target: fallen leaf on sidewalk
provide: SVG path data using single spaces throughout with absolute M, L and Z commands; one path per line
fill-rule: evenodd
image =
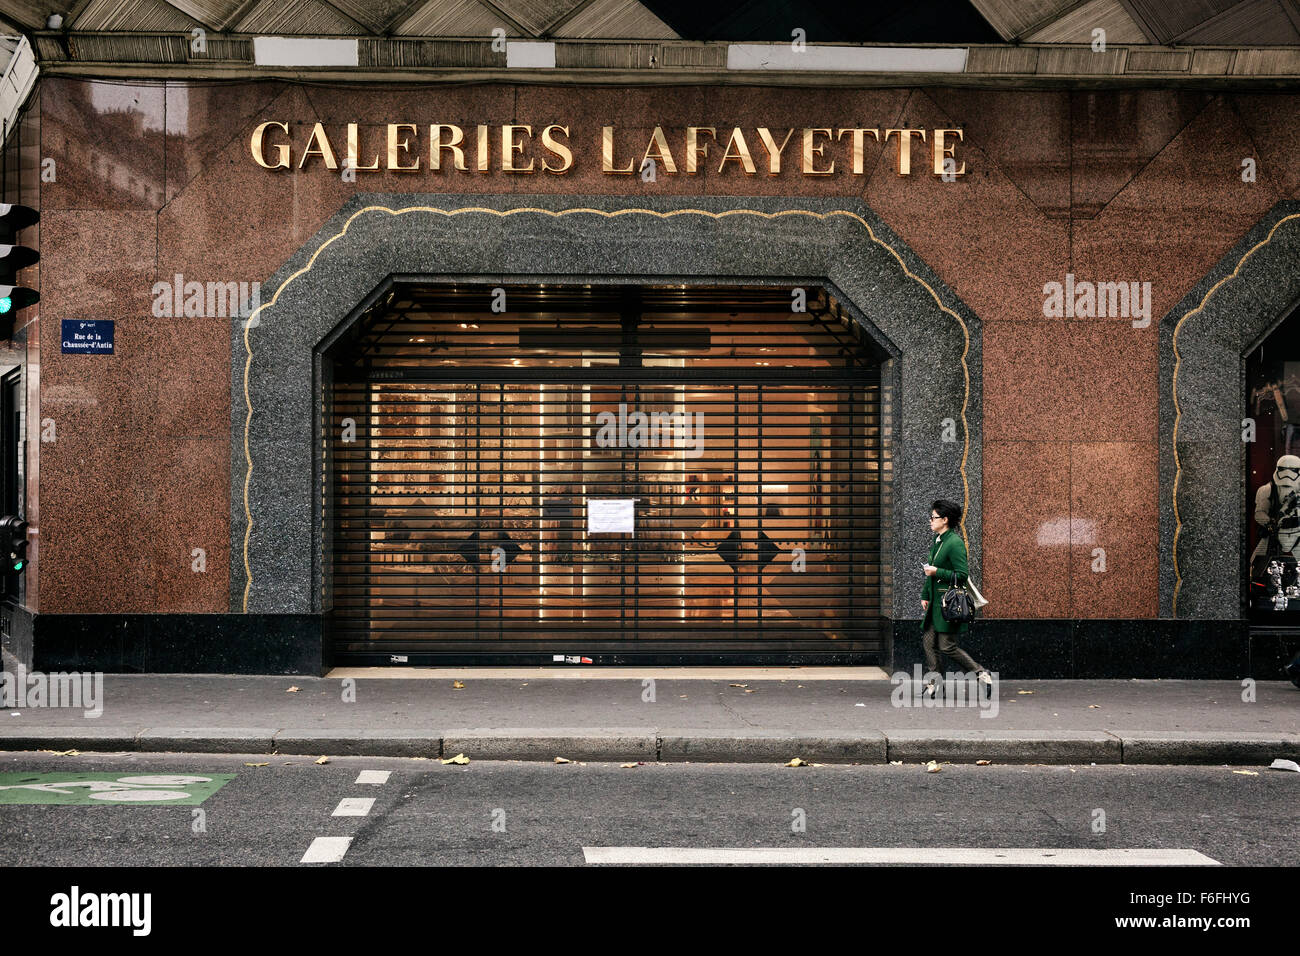
M 731 683 L 727 686 L 734 687 L 743 688 L 747 686 L 747 684 L 739 683 Z
M 572 761 L 563 757 L 557 756 L 553 759 L 555 764 L 567 764 L 572 763 Z
M 926 763 L 926 772 L 933 773 L 941 772 L 942 768 L 936 761 L 931 760 Z
M 644 765 L 643 762 L 630 762 L 621 764 L 620 767 L 625 769 L 638 767 Z
M 1100 705 L 1093 704 L 1089 704 L 1091 705 L 1088 705 L 1089 709 L 1100 709 Z
M 269 766 L 269 762 L 251 763 L 245 761 L 244 766 L 251 767 L 264 767 Z
M 452 687 L 454 689 L 464 689 L 465 685 L 464 683 L 458 680 L 454 680 Z
M 299 692 L 301 689 L 296 686 L 292 686 L 286 690 L 286 693 L 290 693 Z
M 461 753 L 452 758 L 440 759 L 440 762 L 445 765 L 450 764 L 464 765 L 469 763 L 470 759 Z
M 890 764 L 898 766 L 899 765 L 903 765 L 903 761 L 899 760 L 895 761 L 890 761 Z
M 754 689 L 746 689 L 744 692 L 748 694 L 755 693 Z
M 45 750 L 41 751 L 57 756 L 70 756 L 79 755 L 81 751 L 74 749 L 71 749 L 63 751 Z
M 1280 758 L 1275 758 L 1268 769 L 1286 770 L 1300 772 L 1300 765 L 1293 761 Z
M 316 764 L 327 764 L 330 762 L 330 758 L 327 756 L 322 756 L 315 761 Z
M 807 762 L 803 761 L 797 756 L 783 766 L 789 767 L 797 767 L 808 766 Z
M 1034 694 L 1034 691 L 1030 690 L 1018 690 L 1017 693 L 1021 695 L 1030 695 Z
M 687 695 L 679 695 L 680 699 L 687 699 Z
M 1231 773 L 1242 775 L 1248 775 L 1255 776 L 1259 775 L 1256 771 L 1244 770 L 1235 770 Z
M 980 766 L 984 766 L 991 765 L 991 761 L 986 759 L 976 760 L 976 765 Z

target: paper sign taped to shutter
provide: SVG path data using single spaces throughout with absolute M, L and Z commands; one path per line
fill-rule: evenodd
M 635 511 L 635 499 L 587 499 L 588 524 L 587 533 L 634 533 Z

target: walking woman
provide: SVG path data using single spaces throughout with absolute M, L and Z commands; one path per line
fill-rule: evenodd
M 933 673 L 938 671 L 937 640 L 939 652 L 956 661 L 967 671 L 975 671 L 980 682 L 992 689 L 992 676 L 957 644 L 955 635 L 968 633 L 968 623 L 956 624 L 945 619 L 941 611 L 944 594 L 955 581 L 967 579 L 969 571 L 967 551 L 959 529 L 962 510 L 960 504 L 942 498 L 933 502 L 930 513 L 930 529 L 934 537 L 924 569 L 926 577 L 922 595 L 923 617 L 923 645 L 927 671 Z M 938 689 L 932 678 L 923 691 L 925 696 L 934 698 Z

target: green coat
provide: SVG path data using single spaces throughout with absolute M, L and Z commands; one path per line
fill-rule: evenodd
M 956 576 L 966 580 L 969 572 L 967 551 L 960 533 L 951 528 L 936 538 L 930 549 L 927 563 L 937 568 L 935 576 L 925 576 L 922 598 L 931 602 L 922 624 L 923 631 L 931 622 L 937 633 L 967 632 L 969 628 L 967 623 L 955 624 L 943 618 L 941 608 L 943 596 Z

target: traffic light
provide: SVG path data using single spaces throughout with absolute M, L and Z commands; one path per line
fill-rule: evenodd
M 0 204 L 0 339 L 12 339 L 16 314 L 19 310 L 39 301 L 39 291 L 19 285 L 18 271 L 39 262 L 39 252 L 33 248 L 17 244 L 19 231 L 39 222 L 39 213 L 30 207 L 17 204 Z
M 0 548 L 4 548 L 4 560 L 0 564 L 0 571 L 7 575 L 14 575 L 24 572 L 26 565 L 28 523 L 16 515 L 0 518 Z

